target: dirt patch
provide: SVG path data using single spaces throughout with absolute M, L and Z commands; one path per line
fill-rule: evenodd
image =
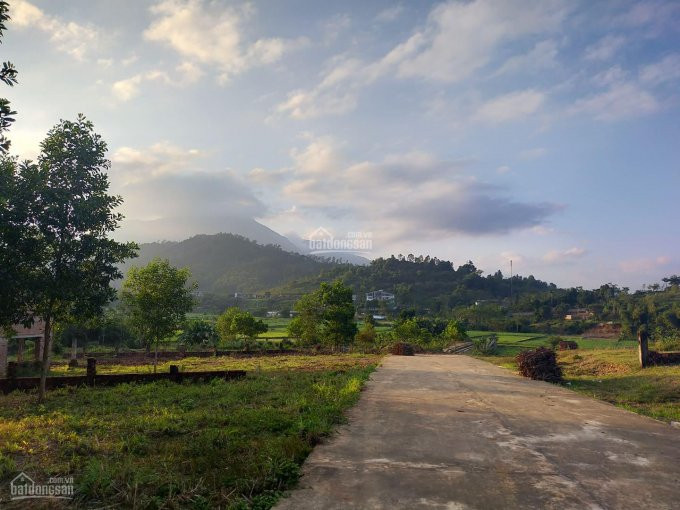
M 622 374 L 630 372 L 630 368 L 626 365 L 614 363 L 590 357 L 583 358 L 575 354 L 571 359 L 564 359 L 560 360 L 560 365 L 564 368 L 565 375 L 584 376 L 601 376 L 618 374 Z

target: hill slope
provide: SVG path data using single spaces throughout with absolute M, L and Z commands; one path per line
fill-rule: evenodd
M 213 235 L 198 235 L 183 241 L 148 243 L 140 245 L 139 257 L 127 262 L 123 269 L 125 271 L 127 267 L 145 265 L 155 257 L 167 259 L 175 266 L 189 268 L 201 291 L 222 295 L 261 292 L 293 280 L 308 277 L 317 277 L 321 272 L 336 267 L 336 263 L 286 251 L 277 246 L 269 245 L 262 245 L 238 235 L 230 234 L 217 234 Z

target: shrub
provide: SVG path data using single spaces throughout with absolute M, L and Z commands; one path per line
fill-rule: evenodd
M 559 342 L 557 346 L 560 351 L 567 350 L 573 350 L 578 349 L 578 345 L 577 342 L 568 340 L 567 341 L 563 340 Z
M 655 348 L 659 351 L 680 351 L 680 337 L 664 336 L 655 342 Z
M 414 347 L 410 344 L 403 342 L 397 342 L 390 347 L 390 353 L 394 355 L 413 356 L 415 352 L 414 351 Z
M 520 374 L 531 379 L 552 382 L 559 382 L 563 379 L 561 369 L 557 363 L 556 358 L 555 351 L 542 347 L 536 349 L 524 351 L 518 354 L 516 358 Z
M 476 354 L 489 355 L 494 354 L 497 350 L 497 337 L 495 334 L 491 334 L 491 335 L 483 337 L 475 338 L 472 340 L 474 345 L 473 349 Z
M 550 345 L 553 349 L 557 349 L 559 345 L 563 340 L 563 338 L 559 336 L 551 336 L 548 341 Z

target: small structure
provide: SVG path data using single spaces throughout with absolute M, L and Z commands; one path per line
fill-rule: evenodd
M 33 325 L 27 328 L 20 325 L 15 325 L 12 327 L 14 334 L 10 339 L 0 335 L 0 378 L 7 377 L 8 350 L 9 340 L 16 340 L 18 343 L 18 361 L 23 361 L 24 343 L 26 339 L 33 339 L 35 342 L 35 359 L 38 360 L 42 359 L 42 354 L 44 343 L 44 323 L 39 319 L 35 319 Z
M 586 309 L 581 308 L 579 309 L 575 309 L 569 310 L 569 312 L 565 315 L 564 320 L 586 320 L 592 318 L 594 315 L 594 313 Z
M 266 317 L 269 318 L 277 318 L 281 316 L 281 313 L 278 311 L 267 311 L 266 313 Z
M 370 292 L 366 293 L 366 301 L 390 301 L 395 299 L 395 294 L 387 292 L 383 290 L 377 290 Z

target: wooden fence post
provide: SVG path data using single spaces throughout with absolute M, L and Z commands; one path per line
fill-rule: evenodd
M 89 386 L 94 386 L 96 377 L 96 358 L 87 358 L 86 384 Z
M 179 372 L 179 367 L 176 365 L 170 365 L 169 369 L 170 373 L 170 379 L 175 382 L 179 382 L 180 377 Z
M 646 330 L 640 329 L 638 332 L 639 359 L 641 368 L 644 368 L 648 366 L 648 357 L 649 353 L 648 346 L 648 334 Z

